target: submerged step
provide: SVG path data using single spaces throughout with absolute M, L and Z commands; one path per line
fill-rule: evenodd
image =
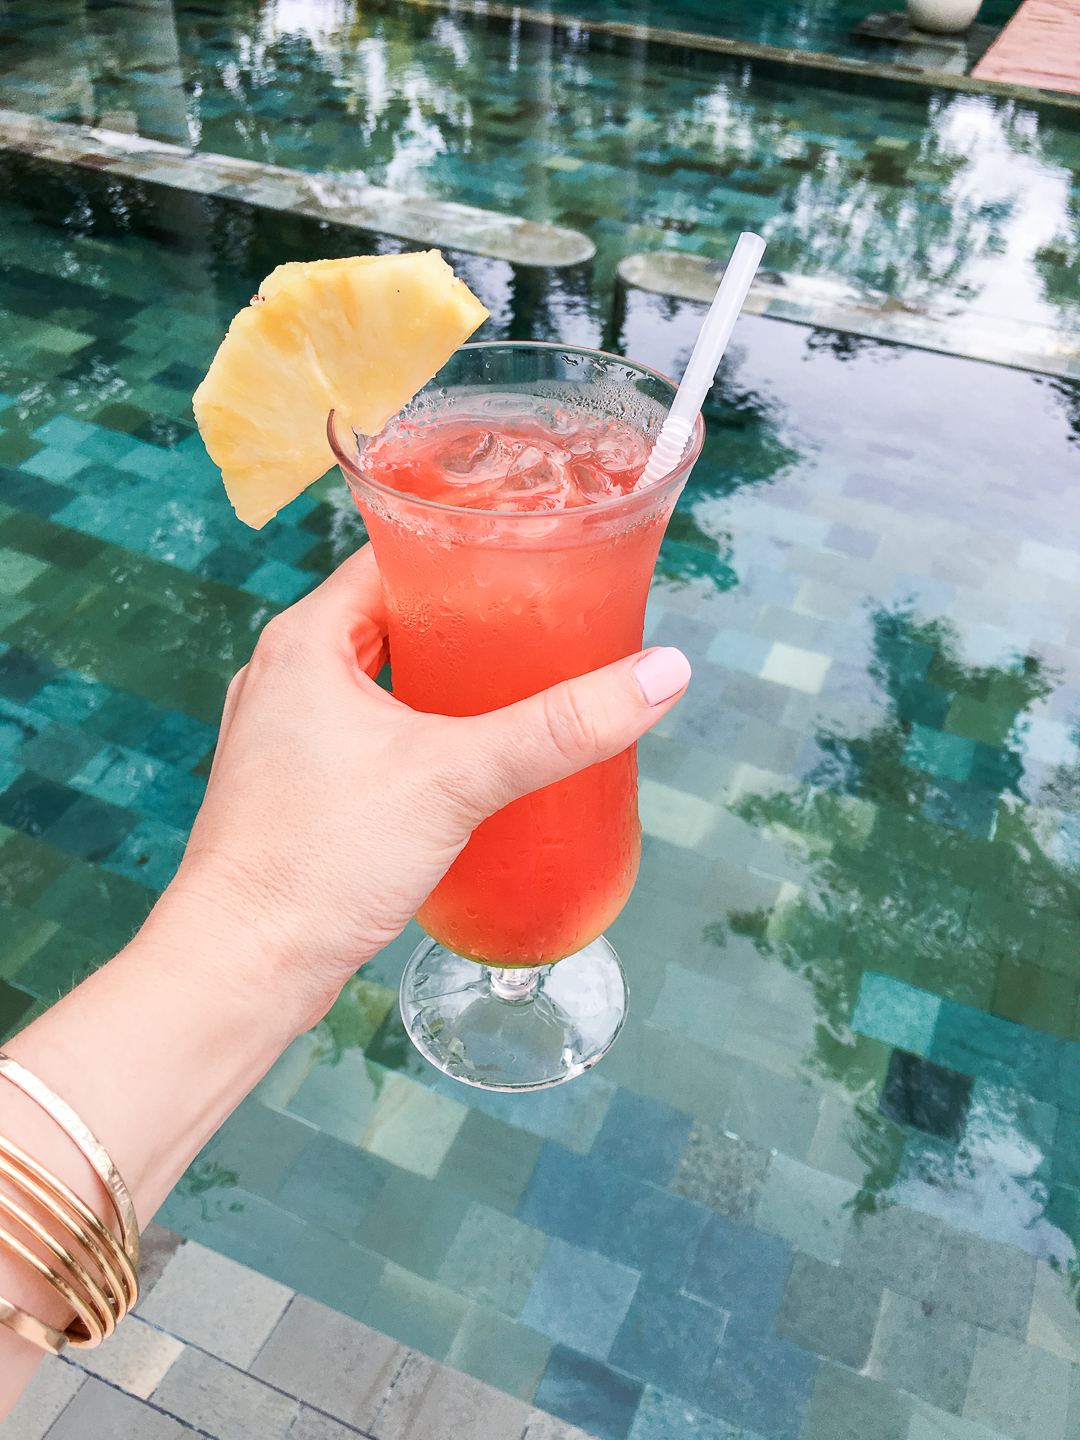
M 913 302 L 829 276 L 810 276 L 761 270 L 743 306 L 744 312 L 1064 377 L 1080 380 L 1080 336 L 980 310 L 977 302 L 965 305 L 951 296 L 928 302 Z M 723 273 L 723 263 L 699 255 L 675 251 L 656 251 L 626 256 L 617 267 L 620 281 L 628 287 L 668 298 L 705 304 L 711 303 Z
M 0 148 L 193 192 L 243 202 L 423 244 L 467 252 L 524 266 L 560 269 L 592 260 L 596 247 L 586 235 L 573 230 L 456 203 L 403 194 L 333 173 L 311 173 L 191 149 L 130 134 L 72 125 L 0 109 Z

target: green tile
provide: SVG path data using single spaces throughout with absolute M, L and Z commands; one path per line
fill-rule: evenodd
M 14 1031 L 25 1023 L 25 1016 L 34 1003 L 34 996 L 11 985 L 0 978 L 0 1039 Z
M 48 572 L 50 567 L 45 561 L 10 548 L 2 548 L 0 552 L 0 596 L 8 597 L 17 595 L 28 587 L 38 577 Z
M 23 965 L 59 928 L 57 922 L 44 919 L 10 902 L 5 902 L 0 907 L 0 978 L 11 980 Z
M 100 941 L 61 927 L 27 960 L 14 977 L 20 987 L 36 997 L 52 1002 L 66 994 L 109 958 L 114 950 Z
M 392 1075 L 359 1140 L 363 1149 L 399 1167 L 433 1179 L 468 1113 L 466 1106 L 457 1100 L 436 1092 L 401 1075 Z
M 63 873 L 72 863 L 70 857 L 55 849 L 45 842 L 15 833 L 8 832 L 0 847 L 0 899 L 29 908 Z
M 115 953 L 129 941 L 144 921 L 156 898 L 155 892 L 132 880 L 81 861 L 72 861 L 64 872 L 36 897 L 31 907 L 34 912 L 94 938 L 96 944 L 106 951 Z
M 869 1375 L 910 1393 L 950 1413 L 959 1414 L 964 1407 L 977 1339 L 980 1333 L 975 1325 L 947 1314 L 916 1299 L 885 1290 L 867 1369 Z
M 386 1266 L 373 1293 L 360 1316 L 364 1323 L 438 1360 L 444 1360 L 470 1307 L 467 1302 L 451 1292 L 391 1263 Z
M 42 444 L 29 438 L 27 435 L 16 429 L 9 429 L 0 436 L 0 464 L 15 467 L 33 456 L 43 448 Z
M 805 1349 L 857 1371 L 862 1371 L 869 1355 L 881 1303 L 882 1287 L 866 1283 L 863 1278 L 840 1266 L 797 1252 L 775 1323 L 776 1333 Z
M 857 1184 L 823 1172 L 781 1154 L 773 1156 L 754 1214 L 755 1227 L 787 1240 L 799 1250 L 828 1263 L 839 1264 L 853 1219 L 853 1205 L 859 1189 Z
M 515 1317 L 525 1300 L 547 1248 L 548 1236 L 478 1202 L 472 1203 L 435 1276 L 438 1283 L 479 1304 Z
M 310 1138 L 310 1128 L 301 1122 L 269 1108 L 253 1096 L 248 1096 L 230 1116 L 211 1144 L 210 1152 L 236 1173 L 239 1186 L 254 1194 L 273 1200 Z
M 79 569 L 104 551 L 105 542 L 24 512 L 20 512 L 0 523 L 0 545 L 24 552 L 63 569 Z
M 478 1110 L 470 1109 L 440 1167 L 437 1178 L 440 1184 L 448 1185 L 497 1210 L 514 1213 L 544 1143 L 541 1137 L 489 1116 Z
M 504 1392 L 525 1400 L 531 1400 L 545 1368 L 553 1344 L 547 1337 L 507 1319 L 503 1314 L 474 1305 L 467 1311 L 445 1359 L 448 1365 Z
M 1078 993 L 1080 982 L 1075 976 L 1058 974 L 1031 963 L 1005 961 L 999 966 L 991 1010 L 996 1015 L 1068 1038 L 1072 1037 L 1076 1023 Z
M 387 1165 L 385 1184 L 363 1218 L 355 1238 L 365 1247 L 424 1278 L 433 1280 L 457 1236 L 471 1203 L 466 1196 L 443 1187 L 425 1178 Z
M 357 1144 L 374 1114 L 390 1078 L 382 1067 L 368 1061 L 360 1050 L 347 1050 L 336 1057 L 331 1054 L 321 1055 L 288 1103 L 289 1112 L 348 1144 Z
M 800 1440 L 907 1440 L 912 1411 L 912 1402 L 909 1397 L 887 1385 L 825 1361 L 818 1371 Z

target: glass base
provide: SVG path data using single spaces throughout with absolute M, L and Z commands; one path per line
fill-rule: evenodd
M 410 957 L 400 985 L 400 1010 L 405 1027 L 416 1048 L 432 1064 L 451 1077 L 478 1088 L 500 1091 L 529 1091 L 554 1086 L 582 1074 L 604 1055 L 620 1032 L 627 1013 L 628 984 L 617 954 L 602 936 L 580 951 L 554 964 L 533 968 L 495 969 L 457 955 L 429 938 Z

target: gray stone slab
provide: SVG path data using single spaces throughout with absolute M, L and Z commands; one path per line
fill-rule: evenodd
M 867 1375 L 914 1395 L 950 1413 L 959 1414 L 964 1406 L 978 1333 L 975 1326 L 936 1312 L 931 1304 L 885 1290 L 866 1370 Z
M 1080 357 L 1075 349 L 1063 349 L 1060 335 L 1053 327 L 1032 324 L 1006 315 L 991 315 L 975 310 L 905 304 L 884 292 L 865 289 L 831 277 L 761 271 L 750 291 L 743 311 L 833 329 L 1008 366 L 1069 376 Z M 628 287 L 695 304 L 706 304 L 712 300 L 724 269 L 719 263 L 702 256 L 676 251 L 654 251 L 626 256 L 618 265 L 619 278 Z
M 779 1309 L 775 1325 L 775 1332 L 803 1348 L 860 1371 L 869 1355 L 880 1307 L 882 1290 L 850 1271 L 796 1251 L 791 1272 Z
M 1034 1345 L 1021 1344 L 1005 1336 L 981 1331 L 963 1415 L 1015 1440 L 1075 1440 L 1078 1431 L 1070 1426 L 1071 1401 L 1075 1396 L 1076 1367 Z
M 109 1338 L 95 1348 L 80 1351 L 72 1357 L 82 1369 L 140 1398 L 148 1398 L 183 1350 L 183 1343 L 175 1337 L 146 1323 L 137 1315 L 130 1315 Z
M 935 1282 L 941 1247 L 942 1221 L 898 1205 L 890 1205 L 874 1214 L 857 1215 L 846 1241 L 841 1263 L 862 1276 L 896 1292 L 928 1299 Z
M 294 1293 L 287 1287 L 198 1244 L 190 1242 L 177 1251 L 148 1298 L 138 1306 L 138 1313 L 147 1321 L 196 1346 L 245 1369 L 251 1363 L 280 1318 Z
M 746 1219 L 752 1215 L 760 1195 L 770 1161 L 770 1152 L 764 1147 L 726 1135 L 717 1127 L 699 1121 L 694 1127 L 672 1184 L 675 1191 L 712 1208 L 734 1219 Z
M 595 1440 L 590 1434 L 543 1411 L 533 1410 L 528 1417 L 522 1440 Z
M 1021 1341 L 1026 1339 L 1036 1277 L 1036 1258 L 1009 1246 L 950 1228 L 944 1232 L 937 1276 L 931 1298 L 938 1311 L 973 1323 Z
M 531 1411 L 528 1405 L 415 1352 L 407 1359 L 370 1431 L 375 1440 L 478 1440 L 520 1440 Z
M 4 1422 L 0 1423 L 0 1440 L 40 1440 L 73 1399 L 87 1377 L 82 1372 L 59 1358 L 47 1355 L 40 1364 L 29 1385 Z
M 176 1252 L 185 1242 L 184 1237 L 151 1221 L 141 1234 L 139 1267 L 138 1272 L 140 1296 L 145 1300 Z
M 88 1380 L 64 1411 L 48 1433 L 48 1440 L 188 1440 L 189 1431 L 170 1416 L 93 1378 Z
M 188 1347 L 171 1367 L 152 1396 L 153 1403 L 161 1409 L 220 1440 L 283 1440 L 299 1413 L 298 1402 L 217 1359 Z M 92 1440 L 85 1432 L 76 1437 L 73 1431 L 72 1440 Z M 103 1435 L 100 1440 L 113 1440 Z
M 287 1440 L 351 1440 L 362 1433 L 355 1429 L 306 1406 L 302 1406 L 298 1415 L 288 1433 Z
M 410 1352 L 404 1346 L 365 1325 L 298 1294 L 250 1367 L 252 1374 L 354 1426 L 366 1428 L 376 1416 Z

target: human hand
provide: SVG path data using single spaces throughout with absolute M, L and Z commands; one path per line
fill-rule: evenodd
M 513 800 L 623 751 L 664 715 L 685 689 L 691 667 L 678 650 L 660 649 L 636 655 L 487 715 L 457 718 L 414 712 L 373 682 L 386 657 L 386 618 L 375 557 L 369 545 L 348 560 L 321 586 L 268 624 L 251 659 L 230 684 L 208 790 L 174 886 L 180 895 L 196 894 L 247 926 L 310 987 L 311 1020 L 321 1015 L 349 976 L 404 928 L 482 820 Z

